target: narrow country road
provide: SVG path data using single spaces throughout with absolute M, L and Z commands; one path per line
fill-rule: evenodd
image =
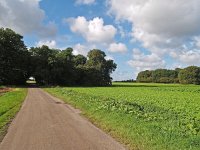
M 13 121 L 10 126 L 7 134 L 0 145 L 0 150 L 121 150 L 125 149 L 125 148 L 108 135 L 93 125 L 86 119 L 79 115 L 79 111 L 62 102 L 62 101 L 50 95 L 42 90 L 38 88 L 29 88 L 28 95 L 20 111 L 16 117 Z

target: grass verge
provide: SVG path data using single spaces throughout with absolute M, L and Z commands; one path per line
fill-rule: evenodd
M 27 89 L 23 88 L 15 88 L 15 89 L 0 96 L 0 142 L 1 142 L 6 133 L 9 124 L 15 116 L 16 114 L 19 110 L 27 94 Z

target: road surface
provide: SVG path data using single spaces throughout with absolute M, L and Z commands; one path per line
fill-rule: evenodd
M 0 145 L 0 150 L 121 150 L 125 149 L 125 148 L 108 135 L 93 125 L 88 120 L 81 116 L 79 111 L 66 104 L 60 100 L 50 95 L 42 90 L 38 88 L 30 88 L 26 99 L 20 111 L 16 117 L 13 121 L 10 126 L 7 134 Z

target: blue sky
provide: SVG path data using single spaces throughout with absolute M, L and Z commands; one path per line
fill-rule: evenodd
M 74 54 L 81 54 L 86 55 L 89 50 L 96 48 L 103 50 L 106 54 L 108 59 L 114 59 L 118 66 L 116 71 L 112 75 L 115 80 L 123 80 L 135 78 L 138 72 L 144 70 L 162 68 L 173 69 L 177 67 L 184 67 L 190 65 L 200 65 L 200 58 L 200 0 L 171 0 L 167 1 L 159 0 L 74 0 L 58 0 L 54 1 L 44 0 L 0 0 L 0 27 L 8 27 L 23 35 L 25 43 L 28 47 L 35 46 L 47 45 L 52 48 L 64 49 L 68 47 L 74 48 Z

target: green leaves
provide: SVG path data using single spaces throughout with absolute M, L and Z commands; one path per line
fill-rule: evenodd
M 24 84 L 26 81 L 28 75 L 28 71 L 30 56 L 23 41 L 22 40 L 22 36 L 9 29 L 0 28 L 0 84 Z
M 177 68 L 174 70 L 160 69 L 152 70 L 140 71 L 142 72 L 138 73 L 137 80 L 138 82 L 142 82 L 149 83 L 149 82 L 156 83 L 173 83 L 190 84 L 200 84 L 200 68 L 196 66 L 190 66 L 188 67 L 183 69 Z
M 40 47 L 32 47 L 28 51 L 22 39 L 22 36 L 9 29 L 0 28 L 0 84 L 8 84 L 12 85 L 19 84 L 25 84 L 27 79 L 33 76 L 38 84 L 49 85 L 71 85 L 104 86 L 111 85 L 112 77 L 111 79 L 110 74 L 116 69 L 116 65 L 113 60 L 106 60 L 105 57 L 106 55 L 103 51 L 96 49 L 89 51 L 87 59 L 84 55 L 80 55 L 74 56 L 72 48 L 67 48 L 64 50 L 52 49 L 44 45 Z
M 190 66 L 180 71 L 179 76 L 180 83 L 185 84 L 200 84 L 200 68 L 196 66 Z

